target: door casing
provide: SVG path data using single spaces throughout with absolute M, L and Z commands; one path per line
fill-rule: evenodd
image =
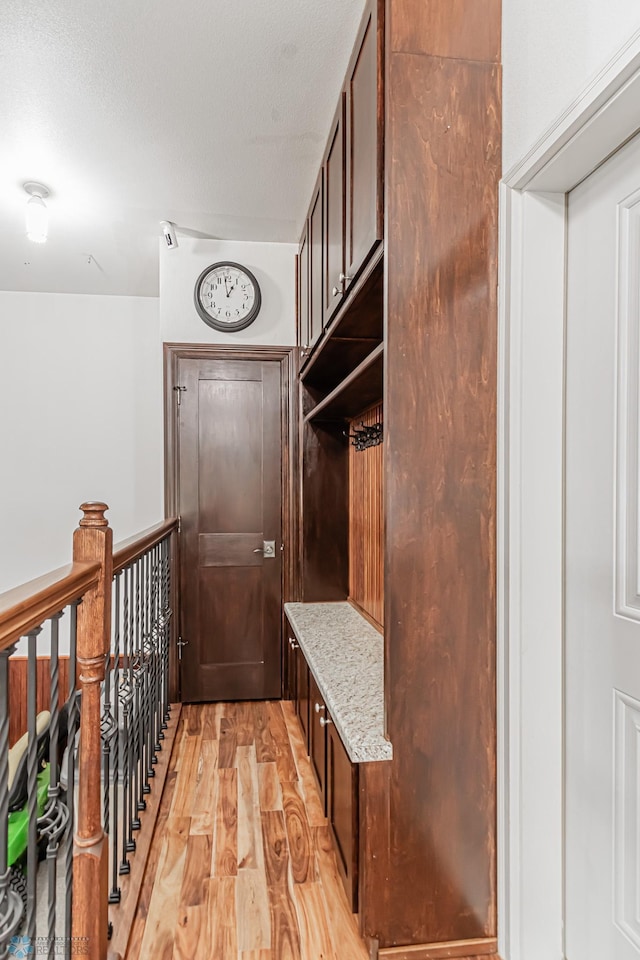
M 164 425 L 165 517 L 178 517 L 178 444 L 176 411 L 177 407 L 178 366 L 180 359 L 276 361 L 280 363 L 282 411 L 282 537 L 284 547 L 282 595 L 284 602 L 299 599 L 299 526 L 296 493 L 297 489 L 295 473 L 298 447 L 296 378 L 298 365 L 298 349 L 292 347 L 249 346 L 202 344 L 165 343 L 163 347 L 164 359 Z M 179 675 L 177 663 L 172 675 L 176 677 L 176 687 L 171 693 L 175 700 L 180 700 Z M 283 607 L 282 628 L 284 637 L 285 624 Z M 180 596 L 174 608 L 180 611 Z
M 566 260 L 566 195 L 640 129 L 640 30 L 516 167 L 504 176 L 500 192 L 500 240 L 498 474 L 498 873 L 499 954 L 506 960 L 550 960 L 565 955 L 563 942 L 564 896 L 564 699 L 564 391 Z

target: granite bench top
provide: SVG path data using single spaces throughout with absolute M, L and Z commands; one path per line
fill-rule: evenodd
M 352 763 L 387 760 L 392 758 L 392 744 L 384 737 L 384 696 L 383 675 L 384 653 L 383 636 L 347 602 L 329 602 L 325 603 L 285 603 L 285 612 Z

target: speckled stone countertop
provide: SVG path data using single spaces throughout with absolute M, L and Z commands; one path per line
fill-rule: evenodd
M 392 758 L 392 745 L 384 736 L 383 637 L 347 602 L 321 603 L 287 603 L 284 608 L 289 621 L 350 758 L 353 763 L 386 760 Z

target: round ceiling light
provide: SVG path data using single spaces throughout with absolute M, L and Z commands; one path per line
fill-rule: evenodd
M 41 183 L 30 181 L 24 184 L 24 190 L 29 196 L 26 211 L 26 233 L 28 238 L 34 242 L 42 243 L 46 241 L 48 233 L 48 211 L 44 199 L 49 196 L 50 190 Z

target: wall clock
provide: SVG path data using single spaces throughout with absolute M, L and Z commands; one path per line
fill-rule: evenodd
M 204 322 L 216 330 L 226 332 L 238 331 L 246 328 L 254 322 L 261 308 L 261 291 L 255 276 L 244 266 L 231 262 L 220 262 L 207 267 L 199 276 L 195 286 L 194 299 L 197 312 Z

